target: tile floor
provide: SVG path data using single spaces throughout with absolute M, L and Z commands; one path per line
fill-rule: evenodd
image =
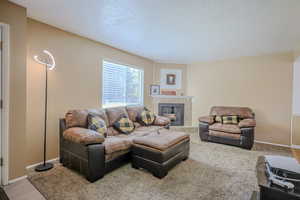
M 39 192 L 27 179 L 22 179 L 24 180 L 21 180 L 12 184 L 10 184 L 4 187 L 4 189 L 10 200 L 46 200 Z

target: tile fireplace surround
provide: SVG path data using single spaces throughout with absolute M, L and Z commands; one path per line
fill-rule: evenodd
M 152 96 L 153 102 L 153 108 L 155 113 L 159 113 L 159 104 L 161 103 L 180 104 L 184 104 L 184 126 L 191 126 L 192 124 L 192 101 L 193 97 L 191 96 L 181 96 L 163 95 L 154 95 Z

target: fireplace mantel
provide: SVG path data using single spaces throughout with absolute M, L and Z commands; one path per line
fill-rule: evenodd
M 194 97 L 192 96 L 183 96 L 169 95 L 153 95 L 150 97 L 157 98 L 164 98 L 171 99 L 175 98 L 176 100 L 176 98 L 181 99 L 191 99 Z

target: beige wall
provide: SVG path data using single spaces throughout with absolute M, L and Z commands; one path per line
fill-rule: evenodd
M 292 128 L 292 144 L 295 145 L 300 145 L 300 116 L 298 115 L 299 116 L 294 115 L 293 117 Z
M 292 106 L 293 57 L 292 53 L 265 56 L 249 57 L 244 57 L 236 59 L 221 61 L 197 63 L 188 66 L 188 95 L 195 96 L 193 107 L 193 124 L 197 125 L 197 117 L 208 114 L 210 107 L 215 105 L 234 106 L 247 106 L 253 109 L 256 114 L 257 124 L 255 139 L 261 141 L 290 145 Z
M 159 85 L 160 83 L 160 70 L 163 69 L 178 69 L 182 70 L 182 88 L 177 90 L 176 89 L 177 95 L 182 95 L 180 94 L 186 95 L 187 87 L 186 81 L 187 71 L 187 65 L 183 64 L 179 64 L 161 63 L 155 63 L 154 66 L 154 83 Z
M 34 54 L 40 53 L 43 49 L 47 49 L 53 53 L 56 59 L 57 64 L 57 68 L 49 73 L 49 111 L 48 115 L 49 119 L 48 124 L 48 148 L 47 159 L 58 157 L 58 135 L 59 137 L 58 122 L 59 118 L 64 116 L 65 112 L 70 109 L 77 108 L 101 108 L 101 88 L 102 66 L 101 68 L 102 59 L 106 59 L 143 68 L 145 76 L 145 105 L 151 106 L 151 100 L 147 93 L 149 86 L 153 81 L 153 62 L 149 60 L 133 55 L 127 53 L 88 39 L 71 34 L 33 20 L 28 19 L 28 44 L 27 65 L 28 69 L 27 74 L 27 94 L 28 99 L 27 108 L 27 144 L 27 164 L 32 164 L 42 161 L 43 147 L 42 138 L 43 134 L 44 106 L 44 67 L 34 62 L 32 58 Z
M 292 144 L 295 145 L 300 145 L 300 86 L 299 88 L 300 80 L 300 51 L 295 51 L 294 54 L 294 69 L 293 74 L 294 72 L 293 83 L 293 112 L 292 131 Z
M 26 22 L 26 9 L 9 2 L 6 0 L 0 0 L 0 23 L 5 23 L 10 25 L 10 98 L 10 106 L 9 143 L 9 179 L 13 179 L 17 177 L 25 175 L 26 157 L 26 131 L 26 117 L 25 119 L 26 111 Z

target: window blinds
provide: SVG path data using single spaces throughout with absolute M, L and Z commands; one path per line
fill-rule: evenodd
M 105 61 L 103 61 L 103 86 L 102 103 L 103 107 L 110 107 L 130 105 L 143 105 L 143 70 L 138 69 L 129 67 L 128 66 L 114 63 Z

